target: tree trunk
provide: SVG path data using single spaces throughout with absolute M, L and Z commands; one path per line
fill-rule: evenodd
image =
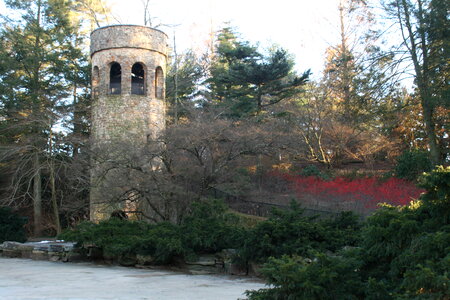
M 54 217 L 55 225 L 55 227 L 57 234 L 61 234 L 61 228 L 59 215 L 59 211 L 57 203 L 56 189 L 55 180 L 55 175 L 54 160 L 52 156 L 53 152 L 53 144 L 52 137 L 53 139 L 52 129 L 50 129 L 49 145 L 50 159 L 50 178 L 51 196 L 51 200 Z
M 33 160 L 33 166 L 35 173 L 33 180 L 33 197 L 34 203 L 33 201 L 34 217 L 34 236 L 42 236 L 42 202 L 41 193 L 42 189 L 41 184 L 41 171 L 39 157 L 39 153 L 35 152 Z
M 414 67 L 416 81 L 420 96 L 426 135 L 427 135 L 428 143 L 432 161 L 435 165 L 441 163 L 440 150 L 437 143 L 437 139 L 435 131 L 435 125 L 433 121 L 433 116 L 434 106 L 431 91 L 429 75 L 430 70 L 428 66 L 429 50 L 426 41 L 426 35 L 423 28 L 425 26 L 423 13 L 422 2 L 418 0 L 418 10 L 417 17 L 420 23 L 418 37 L 421 47 L 417 49 L 415 37 L 411 20 L 412 13 L 409 8 L 406 0 L 402 0 L 401 3 L 404 15 L 404 25 L 408 33 L 410 47 L 408 49 L 411 55 Z M 399 5 L 398 19 L 401 26 L 403 26 L 401 15 L 400 7 Z M 422 60 L 421 64 L 418 52 L 419 49 L 421 50 Z M 404 38 L 405 43 L 409 42 Z
M 75 82 L 73 85 L 72 98 L 73 96 L 73 106 L 74 110 L 73 115 L 73 137 L 74 139 L 72 145 L 73 143 L 73 156 L 74 158 L 78 156 L 80 147 L 79 139 L 81 139 L 82 131 L 81 111 L 81 106 L 78 100 L 77 91 L 77 85 Z
M 176 44 L 176 39 L 175 30 L 174 32 L 173 44 L 174 46 L 174 56 L 175 62 L 174 67 L 175 71 L 174 80 L 174 122 L 176 126 L 178 123 L 178 58 Z
M 432 162 L 436 165 L 441 163 L 440 149 L 437 143 L 437 139 L 435 131 L 435 124 L 433 120 L 433 112 L 434 110 L 430 93 L 428 93 L 428 87 L 424 87 L 420 89 L 421 104 L 423 113 L 423 117 L 425 125 L 425 130 L 427 135 L 428 143 L 430 149 L 430 153 Z
M 57 203 L 56 191 L 55 178 L 53 162 L 51 162 L 50 173 L 51 196 L 51 201 L 53 210 L 55 225 L 56 230 L 57 234 L 61 234 L 61 228 L 59 215 L 59 211 Z
M 341 67 L 342 73 L 341 84 L 340 88 L 342 93 L 343 109 L 344 107 L 343 116 L 345 121 L 351 123 L 353 122 L 351 110 L 352 99 L 351 92 L 352 80 L 353 82 L 351 67 L 349 63 L 350 55 L 350 50 L 348 49 L 347 42 L 348 37 L 346 31 L 344 16 L 344 8 L 342 0 L 339 5 L 339 11 L 340 29 L 341 39 L 340 52 L 342 66 Z
M 42 200 L 41 195 L 42 191 L 41 180 L 41 167 L 39 157 L 39 146 L 37 141 L 36 143 L 36 149 L 34 154 L 33 163 L 33 167 L 35 174 L 33 180 L 33 196 L 34 204 L 33 202 L 34 216 L 34 236 L 42 236 Z M 34 113 L 38 116 L 40 109 L 39 101 L 40 93 L 39 72 L 40 66 L 38 62 L 34 62 L 33 79 L 32 95 L 34 99 Z M 39 0 L 37 4 L 37 12 L 36 17 L 37 23 L 37 27 L 40 28 L 41 24 L 41 1 Z M 40 44 L 40 30 L 38 30 L 35 39 L 35 45 L 34 51 L 38 51 Z M 39 129 L 34 130 L 38 137 L 39 133 Z M 39 58 L 36 52 L 36 58 L 34 59 L 38 60 Z

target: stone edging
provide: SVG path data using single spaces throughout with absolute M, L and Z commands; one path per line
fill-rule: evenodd
M 100 248 L 93 246 L 87 246 L 87 253 L 81 254 L 75 246 L 75 242 L 53 241 L 30 242 L 22 243 L 10 241 L 5 241 L 0 246 L 0 257 L 19 258 L 38 260 L 69 262 L 77 262 L 91 260 L 100 260 L 113 262 L 115 261 L 120 265 L 130 267 L 143 267 L 147 265 L 152 265 L 153 259 L 151 256 L 138 255 L 133 258 L 121 259 L 104 257 L 101 252 Z M 194 275 L 207 274 L 223 274 L 243 276 L 249 275 L 252 276 L 259 276 L 259 265 L 251 263 L 246 269 L 238 265 L 233 263 L 231 258 L 235 251 L 234 249 L 227 249 L 215 254 L 207 254 L 199 255 L 196 259 L 180 261 L 180 270 L 187 272 Z
M 81 256 L 74 248 L 75 243 L 70 242 L 56 241 L 28 242 L 24 243 L 5 241 L 0 246 L 0 256 L 14 258 L 28 258 L 37 260 L 61 261 L 65 262 L 81 260 Z

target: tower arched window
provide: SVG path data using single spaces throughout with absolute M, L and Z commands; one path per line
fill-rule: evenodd
M 163 71 L 161 67 L 157 67 L 155 73 L 155 97 L 158 99 L 163 99 L 164 97 L 164 76 Z
M 132 66 L 131 79 L 131 93 L 133 94 L 140 95 L 144 95 L 145 93 L 145 75 L 144 66 L 140 63 L 136 63 Z
M 115 62 L 111 64 L 110 71 L 110 94 L 121 94 L 121 75 L 122 75 L 120 63 Z

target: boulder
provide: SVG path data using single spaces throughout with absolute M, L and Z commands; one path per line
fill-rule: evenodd
M 137 264 L 142 265 L 150 265 L 154 263 L 154 257 L 150 255 L 141 255 L 139 254 L 136 256 Z
M 9 241 L 5 241 L 0 245 L 0 249 L 2 249 L 2 256 L 6 257 L 15 258 L 20 258 L 22 257 L 22 253 L 19 247 L 23 243 Z

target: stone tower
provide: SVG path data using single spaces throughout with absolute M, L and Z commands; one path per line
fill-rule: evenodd
M 93 101 L 92 107 L 91 148 L 95 150 L 107 151 L 108 147 L 112 148 L 118 144 L 126 145 L 131 149 L 138 149 L 143 147 L 149 139 L 155 138 L 165 129 L 165 80 L 167 56 L 167 37 L 165 33 L 148 27 L 131 25 L 115 25 L 96 29 L 91 34 L 92 87 Z M 98 221 L 109 216 L 114 209 L 120 208 L 105 204 L 107 196 L 100 188 L 104 174 L 105 165 L 100 161 L 93 160 L 91 174 L 90 215 L 92 221 Z

